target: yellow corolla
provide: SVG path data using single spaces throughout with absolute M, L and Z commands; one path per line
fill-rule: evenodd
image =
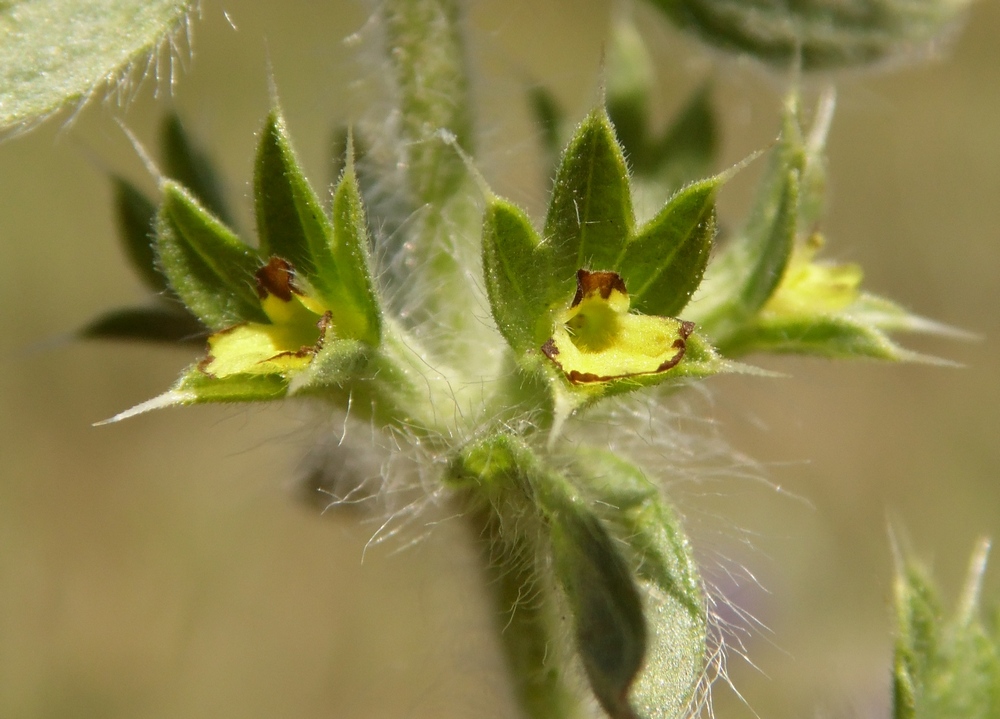
M 607 271 L 590 271 L 582 269 L 577 272 L 577 291 L 570 307 L 558 316 L 553 336 L 542 347 L 542 352 L 558 366 L 574 384 L 610 381 L 640 375 L 663 373 L 677 365 L 684 356 L 687 339 L 693 331 L 694 323 L 673 318 L 629 313 L 630 301 L 624 281 L 618 273 Z
M 792 315 L 834 313 L 846 308 L 858 299 L 863 272 L 858 265 L 814 262 L 814 258 L 824 243 L 822 236 L 817 233 L 810 236 L 807 241 L 795 249 L 781 282 L 763 309 L 763 314 L 782 315 Z
M 319 350 L 331 321 L 331 313 L 314 299 L 297 287 L 294 280 L 294 270 L 288 262 L 278 257 L 273 258 L 255 274 L 261 306 L 271 323 L 246 322 L 217 332 L 208 338 L 209 354 L 198 367 L 205 373 L 220 378 L 236 374 L 281 374 L 305 367 Z

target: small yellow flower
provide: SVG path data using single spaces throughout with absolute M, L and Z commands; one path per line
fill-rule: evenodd
M 292 265 L 279 257 L 274 257 L 255 274 L 260 305 L 272 323 L 247 322 L 230 327 L 215 333 L 208 338 L 209 354 L 198 367 L 205 373 L 220 379 L 235 374 L 283 374 L 306 367 L 321 347 L 327 330 L 331 324 L 331 312 L 296 285 Z
M 542 352 L 558 366 L 573 384 L 601 382 L 641 375 L 664 373 L 676 366 L 684 356 L 687 340 L 694 328 L 694 323 L 673 318 L 629 313 L 630 301 L 624 281 L 617 273 L 609 271 L 590 271 L 582 269 L 577 272 L 578 287 L 571 306 L 558 316 L 554 334 L 542 347 Z

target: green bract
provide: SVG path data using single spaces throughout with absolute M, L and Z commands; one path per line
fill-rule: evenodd
M 981 541 L 973 555 L 965 587 L 953 617 L 946 617 L 936 590 L 924 569 L 911 558 L 899 558 L 894 589 L 896 640 L 893 680 L 894 719 L 920 719 L 924 717 L 966 719 L 984 719 L 997 716 L 1000 711 L 1000 636 L 995 622 L 984 621 L 980 615 L 980 592 L 989 546 L 989 541 Z

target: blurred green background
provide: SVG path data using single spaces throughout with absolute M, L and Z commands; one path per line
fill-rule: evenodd
M 78 342 L 71 332 L 103 310 L 140 301 L 144 293 L 117 249 L 110 206 L 109 168 L 153 188 L 114 118 L 152 144 L 163 107 L 175 106 L 220 161 L 244 227 L 250 227 L 248 183 L 256 131 L 268 108 L 269 73 L 273 73 L 297 147 L 314 182 L 326 182 L 328 133 L 334 121 L 379 122 L 386 113 L 370 7 L 364 3 L 205 1 L 194 27 L 194 53 L 165 60 L 124 109 L 100 101 L 0 147 L 0 717 L 513 717 L 461 523 L 442 520 L 424 541 L 403 550 L 404 539 L 361 552 L 379 524 L 345 512 L 320 515 L 293 496 L 305 453 L 338 424 L 309 405 L 171 410 L 96 429 L 90 424 L 161 392 L 193 357 L 182 350 Z M 826 223 L 830 256 L 864 265 L 867 287 L 922 314 L 982 335 L 980 342 L 903 338 L 912 347 L 960 362 L 964 369 L 761 359 L 786 378 L 720 377 L 692 403 L 737 450 L 757 460 L 766 482 L 723 471 L 670 485 L 713 586 L 756 620 L 742 638 L 752 665 L 733 652 L 728 670 L 745 703 L 720 682 L 716 688 L 717 717 L 887 716 L 891 649 L 889 524 L 904 530 L 953 597 L 977 536 L 1000 536 L 1000 242 L 1000 98 L 1000 5 L 980 1 L 962 34 L 923 65 L 838 76 L 839 102 L 830 142 L 831 198 Z M 602 1 L 496 2 L 471 2 L 470 52 L 475 67 L 481 167 L 497 190 L 541 213 L 545 186 L 537 134 L 529 122 L 523 90 L 533 81 L 552 87 L 576 119 L 593 103 L 611 4 Z M 656 110 L 661 122 L 710 74 L 722 120 L 725 166 L 766 145 L 775 136 L 784 81 L 746 63 L 718 57 L 679 36 L 643 6 L 636 11 L 661 73 Z M 722 221 L 737 222 L 758 169 L 754 167 L 723 193 Z M 1000 596 L 1000 567 L 987 576 L 988 595 Z

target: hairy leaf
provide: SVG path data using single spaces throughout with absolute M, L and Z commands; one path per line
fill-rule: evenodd
M 910 54 L 922 50 L 960 17 L 970 0 L 843 0 L 836 2 L 824 0 L 667 0 L 649 0 L 679 26 L 696 34 L 708 43 L 729 51 L 748 54 L 781 67 L 789 67 L 798 62 L 805 70 L 822 70 L 873 63 L 893 56 Z
M 561 581 L 568 604 L 573 614 L 577 645 L 583 665 L 598 701 L 613 719 L 630 719 L 635 716 L 629 701 L 629 689 L 642 664 L 646 649 L 646 627 L 641 599 L 630 569 L 600 520 L 580 503 L 568 502 L 550 512 L 552 550 L 556 571 Z
M 996 637 L 984 624 L 980 614 L 980 592 L 989 544 L 982 540 L 973 555 L 966 584 L 954 615 L 950 617 L 945 615 L 935 589 L 924 569 L 911 559 L 900 559 L 895 582 L 896 643 L 893 675 L 894 719 L 914 719 L 926 717 L 953 719 L 991 719 L 1000 713 L 1000 650 Z
M 553 280 L 560 283 L 570 281 L 578 269 L 605 270 L 612 269 L 633 227 L 634 222 L 627 168 L 612 127 L 602 108 L 591 113 L 578 128 L 563 154 L 555 180 L 545 223 L 544 236 L 553 249 Z
M 317 252 L 317 266 L 326 268 L 318 271 L 317 276 L 331 300 L 330 308 L 340 337 L 358 339 L 373 345 L 378 344 L 382 329 L 381 308 L 371 273 L 366 219 L 357 178 L 354 172 L 353 164 L 349 163 L 334 192 L 333 205 L 333 238 L 328 250 L 329 259 L 323 259 L 323 252 Z M 329 273 L 331 282 L 320 276 L 320 272 Z M 336 282 L 331 280 L 336 270 Z
M 584 482 L 583 491 L 610 529 L 612 536 L 628 547 L 627 557 L 643 596 L 649 643 L 645 664 L 631 692 L 631 703 L 645 719 L 673 719 L 683 716 L 693 697 L 706 660 L 706 613 L 701 583 L 691 548 L 679 520 L 658 489 L 638 468 L 610 452 L 583 447 L 578 453 L 577 473 Z
M 551 252 L 549 247 L 543 244 L 523 211 L 505 200 L 492 198 L 486 208 L 483 230 L 483 259 L 485 284 L 493 315 L 500 332 L 515 351 L 521 353 L 540 346 L 549 332 L 542 322 L 547 313 L 547 277 L 549 270 Z
M 624 278 L 636 310 L 648 314 L 674 316 L 685 307 L 700 283 L 708 262 L 715 233 L 715 196 L 723 181 L 723 177 L 715 177 L 686 187 L 671 198 L 656 217 L 639 230 L 637 236 L 628 242 L 616 267 Z
M 157 52 L 165 39 L 180 29 L 192 4 L 189 0 L 15 0 L 0 3 L 0 130 L 26 124 L 50 114 L 66 104 L 87 99 L 103 84 L 116 81 L 131 64 L 142 62 L 143 55 Z
M 245 321 L 268 322 L 256 290 L 255 274 L 263 263 L 258 253 L 245 244 L 198 203 L 188 192 L 175 182 L 168 180 L 163 183 L 163 200 L 157 221 L 157 252 L 159 263 L 173 290 L 189 309 L 211 329 L 218 330 Z

